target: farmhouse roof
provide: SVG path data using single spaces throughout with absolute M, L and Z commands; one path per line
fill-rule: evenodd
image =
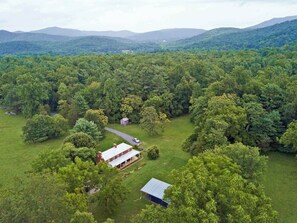
M 130 148 L 132 148 L 132 146 L 125 143 L 121 143 L 121 144 L 115 146 L 103 152 L 102 153 L 102 157 L 105 161 L 111 158 L 116 156 L 117 155 L 118 155 L 127 150 Z
M 136 150 L 133 149 L 133 150 L 124 155 L 123 155 L 116 159 L 108 163 L 112 166 L 113 167 L 114 167 L 122 163 L 135 156 L 139 154 L 140 154 L 140 152 Z

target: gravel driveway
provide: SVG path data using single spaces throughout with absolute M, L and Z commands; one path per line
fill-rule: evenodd
M 122 138 L 132 145 L 140 145 L 141 143 L 142 142 L 138 143 L 134 142 L 133 139 L 134 137 L 127 134 L 111 128 L 105 127 L 105 130 L 115 134 Z

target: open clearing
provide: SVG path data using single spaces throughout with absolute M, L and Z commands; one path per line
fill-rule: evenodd
M 268 153 L 269 159 L 267 171 L 265 175 L 264 182 L 265 189 L 266 193 L 272 200 L 273 207 L 278 211 L 279 215 L 279 223 L 297 223 L 297 158 L 293 155 L 286 154 L 274 152 Z
M 149 180 L 153 177 L 171 183 L 169 174 L 172 169 L 176 169 L 184 166 L 191 155 L 181 150 L 181 145 L 184 140 L 192 131 L 193 127 L 187 115 L 173 120 L 168 124 L 163 135 L 155 137 L 150 136 L 136 125 L 132 125 L 124 127 L 119 125 L 113 124 L 108 126 L 113 128 L 139 138 L 143 143 L 142 147 L 146 149 L 153 145 L 157 145 L 160 150 L 160 159 L 153 161 L 148 160 L 145 151 L 143 153 L 144 159 L 121 172 L 124 178 L 124 182 L 128 187 L 130 191 L 127 200 L 122 204 L 117 212 L 112 215 L 116 222 L 128 222 L 131 217 L 145 207 L 145 205 L 150 203 L 143 199 L 140 199 L 140 188 Z M 30 170 L 30 164 L 40 152 L 59 148 L 63 141 L 63 138 L 36 144 L 25 144 L 22 140 L 22 127 L 25 123 L 25 119 L 20 116 L 13 116 L 5 115 L 3 110 L 0 110 L 0 185 L 7 186 L 11 185 L 15 177 L 25 177 L 24 173 Z M 297 159 L 292 155 L 277 153 L 268 153 L 269 159 L 267 172 L 264 180 L 264 184 L 267 195 L 271 197 L 274 208 L 279 212 L 279 223 L 295 223 L 297 218 Z M 102 151 L 111 147 L 113 143 L 119 143 L 123 140 L 111 133 L 106 133 L 105 139 L 101 142 L 100 147 Z M 109 216 L 105 213 L 103 213 L 93 204 L 92 210 L 99 223 L 103 221 Z
M 160 136 L 151 137 L 137 125 L 122 126 L 115 124 L 108 125 L 110 127 L 136 137 L 144 143 L 140 146 L 146 149 L 153 145 L 157 145 L 160 150 L 160 157 L 156 160 L 148 160 L 147 157 L 146 151 L 143 152 L 143 160 L 142 160 L 123 171 L 124 182 L 128 187 L 130 191 L 127 200 L 123 202 L 118 211 L 112 215 L 116 222 L 128 222 L 131 217 L 145 207 L 145 205 L 151 203 L 144 199 L 140 199 L 141 196 L 140 189 L 153 177 L 170 183 L 170 179 L 169 174 L 172 169 L 177 169 L 185 165 L 190 157 L 189 154 L 181 150 L 181 144 L 192 131 L 194 126 L 189 121 L 189 116 L 185 116 L 172 120 L 166 127 L 164 133 Z M 102 213 L 94 204 L 93 212 L 99 222 L 103 221 L 109 216 L 105 213 Z
M 22 128 L 25 124 L 26 120 L 21 116 L 14 116 L 6 115 L 4 111 L 0 109 L 0 153 L 1 151 L 0 160 L 0 185 L 7 186 L 11 185 L 13 183 L 13 179 L 17 177 L 25 177 L 24 173 L 30 170 L 31 166 L 31 163 L 38 155 L 40 153 L 47 150 L 60 148 L 64 139 L 62 138 L 47 141 L 42 143 L 32 144 L 24 144 L 22 137 Z M 108 148 L 114 142 L 121 142 L 121 139 L 113 134 L 109 133 L 106 133 L 106 137 L 99 147 L 104 148 Z

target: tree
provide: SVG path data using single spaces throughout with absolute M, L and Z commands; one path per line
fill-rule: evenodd
M 115 221 L 113 219 L 109 218 L 107 218 L 105 222 L 102 223 L 114 223 Z
M 67 122 L 62 116 L 58 115 L 53 117 L 46 115 L 36 115 L 32 118 L 27 120 L 26 124 L 23 128 L 24 141 L 27 142 L 34 142 L 32 143 L 45 141 L 45 140 L 58 137 L 64 134 L 68 131 L 68 127 Z
M 233 162 L 239 165 L 241 170 L 241 174 L 243 178 L 256 183 L 261 181 L 262 177 L 265 172 L 267 165 L 267 157 L 263 156 L 262 157 L 259 153 L 260 149 L 256 147 L 246 146 L 244 144 L 240 143 L 234 143 L 236 144 L 232 144 L 218 147 L 214 150 L 214 153 L 221 155 L 225 155 L 229 157 Z
M 99 131 L 97 126 L 93 121 L 89 121 L 83 118 L 81 118 L 77 120 L 75 125 L 72 130 L 72 132 L 76 133 L 81 132 L 85 133 L 91 136 L 94 140 L 99 141 L 103 137 L 101 132 Z
M 103 94 L 105 95 L 103 102 L 104 108 L 104 110 L 112 122 L 116 122 L 115 121 L 120 119 L 120 105 L 122 93 L 121 89 L 119 89 L 115 80 L 116 79 L 109 78 L 105 81 L 104 86 Z
M 195 155 L 202 151 L 209 149 L 213 149 L 217 146 L 235 142 L 242 141 L 245 135 L 245 127 L 247 122 L 246 117 L 246 113 L 244 109 L 236 104 L 237 97 L 234 95 L 228 95 L 224 94 L 221 96 L 217 96 L 211 97 L 208 101 L 206 106 L 206 97 L 201 97 L 194 101 L 199 104 L 193 106 L 194 113 L 196 117 L 192 116 L 192 120 L 194 121 L 197 126 L 193 134 L 189 136 L 183 145 L 183 150 L 190 152 Z M 197 111 L 199 107 L 201 111 Z
M 105 126 L 108 124 L 108 117 L 106 116 L 105 115 L 103 110 L 101 109 L 94 110 L 92 109 L 88 109 L 84 117 L 86 120 L 94 122 L 97 126 L 100 131 L 103 131 Z
M 75 162 L 65 167 L 60 168 L 58 174 L 63 181 L 67 183 L 68 187 L 68 192 L 79 192 L 83 193 L 88 191 L 91 189 L 96 189 L 99 191 L 92 196 L 92 201 L 98 203 L 100 207 L 104 209 L 110 213 L 114 212 L 119 204 L 126 198 L 127 194 L 127 188 L 124 186 L 116 168 L 111 168 L 108 164 L 104 162 L 100 162 L 96 165 L 93 163 L 88 161 L 84 163 L 80 158 L 76 157 Z
M 58 114 L 56 114 L 56 115 L 52 117 L 54 124 L 54 128 L 55 136 L 58 137 L 62 135 L 64 135 L 68 132 L 69 128 L 68 121 L 62 116 Z
M 67 166 L 60 168 L 58 173 L 60 177 L 63 181 L 67 183 L 68 187 L 68 192 L 74 192 L 78 191 L 83 192 L 87 192 L 91 189 L 95 188 L 99 189 L 101 186 L 100 187 L 100 182 L 101 182 L 99 169 L 97 165 L 94 165 L 94 163 L 89 161 L 83 162 L 79 157 L 75 157 L 75 162 L 70 164 Z
M 76 122 L 79 117 L 83 117 L 85 113 L 89 108 L 89 107 L 86 101 L 80 92 L 79 92 L 75 94 L 71 103 L 69 106 L 69 109 L 67 114 L 67 118 L 72 125 Z M 67 108 L 67 106 L 65 105 L 63 106 Z
M 92 213 L 84 212 L 77 211 L 74 215 L 70 222 L 71 223 L 97 223 L 96 219 L 95 221 L 93 214 L 92 216 Z
M 261 89 L 262 91 L 260 99 L 264 107 L 267 111 L 271 111 L 280 108 L 283 103 L 284 99 L 284 92 L 278 85 L 270 83 L 266 85 Z
M 21 106 L 22 113 L 27 117 L 31 117 L 35 114 L 37 113 L 39 105 L 44 103 L 44 102 L 48 100 L 48 94 L 47 87 L 46 83 L 31 74 L 27 73 L 27 74 L 22 75 L 17 78 L 17 96 L 20 98 Z
M 40 154 L 38 156 L 32 163 L 32 167 L 34 172 L 39 173 L 44 172 L 42 171 L 58 172 L 59 168 L 64 167 L 71 163 L 71 162 L 70 158 L 67 157 L 67 153 L 64 151 L 60 149 L 56 149 L 56 150 L 47 151 Z
M 154 160 L 158 158 L 159 156 L 159 148 L 158 150 L 157 146 L 153 146 L 149 148 L 147 154 L 147 155 L 149 159 Z
M 271 149 L 271 144 L 275 143 L 276 139 L 279 135 L 281 124 L 281 118 L 279 112 L 273 111 L 268 113 L 262 106 L 262 104 L 255 102 L 249 102 L 244 105 L 246 110 L 248 123 L 246 127 L 247 133 L 246 138 L 242 141 L 246 144 L 259 147 L 263 150 L 267 150 Z
M 281 145 L 282 144 L 286 147 L 286 151 L 291 152 L 296 152 L 297 150 L 297 120 L 294 120 L 289 124 L 287 129 L 281 137 L 279 141 L 280 141 Z
M 34 223 L 45 222 L 55 222 L 60 223 L 69 222 L 73 214 L 73 209 L 69 207 L 68 199 L 66 199 L 66 185 L 53 175 L 47 174 L 41 175 L 31 175 L 27 181 L 21 180 L 16 182 L 12 188 L 8 189 L 4 189 L 0 191 L 0 222 L 30 222 Z
M 90 161 L 94 163 L 95 164 L 96 153 L 97 153 L 95 149 L 94 148 L 82 147 L 76 148 L 73 144 L 69 143 L 65 143 L 62 148 L 63 152 L 65 153 L 67 158 L 69 158 L 74 162 L 75 162 L 75 158 L 78 157 L 83 161 Z
M 164 127 L 167 122 L 169 122 L 166 115 L 163 113 L 159 113 L 159 115 L 154 107 L 144 107 L 141 112 L 141 115 L 140 126 L 148 132 L 148 134 L 153 135 L 157 135 L 162 134 L 160 133 L 164 131 Z
M 128 95 L 128 96 L 122 99 L 121 109 L 120 109 L 122 113 L 122 117 L 129 117 L 133 122 L 138 123 L 140 118 L 139 116 L 140 110 L 142 103 L 143 103 L 141 98 L 139 96 L 133 95 Z
M 112 168 L 107 164 L 104 162 L 99 162 L 97 165 L 100 171 L 101 180 L 100 185 L 100 189 L 99 193 L 96 193 L 95 196 L 94 201 L 97 201 L 100 206 L 109 213 L 113 213 L 119 205 L 120 204 L 126 199 L 128 192 L 128 190 L 122 183 L 121 177 L 119 176 L 118 171 L 116 168 Z
M 83 132 L 76 132 L 78 133 L 74 133 L 66 137 L 64 141 L 64 145 L 66 143 L 70 143 L 74 145 L 77 148 L 85 147 L 90 148 L 95 148 L 96 146 L 96 144 L 93 138 L 89 135 Z
M 264 223 L 273 222 L 277 222 L 277 214 L 272 208 L 270 199 L 265 196 L 263 189 L 255 184 L 244 179 L 241 174 L 240 166 L 232 162 L 230 158 L 225 155 L 219 156 L 211 151 L 207 151 L 191 159 L 185 167 L 180 170 L 176 170 L 172 172 L 173 184 L 165 192 L 165 199 L 171 200 L 169 206 L 165 209 L 153 206 L 148 207 L 134 218 L 134 223 L 147 222 L 213 222 L 240 222 L 244 223 L 249 222 L 260 222 Z

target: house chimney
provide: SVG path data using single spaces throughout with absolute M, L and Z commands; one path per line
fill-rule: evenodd
M 113 145 L 114 148 L 117 148 L 117 144 L 115 142 Z
M 96 164 L 98 164 L 102 159 L 102 153 L 103 152 L 99 151 L 96 157 Z

